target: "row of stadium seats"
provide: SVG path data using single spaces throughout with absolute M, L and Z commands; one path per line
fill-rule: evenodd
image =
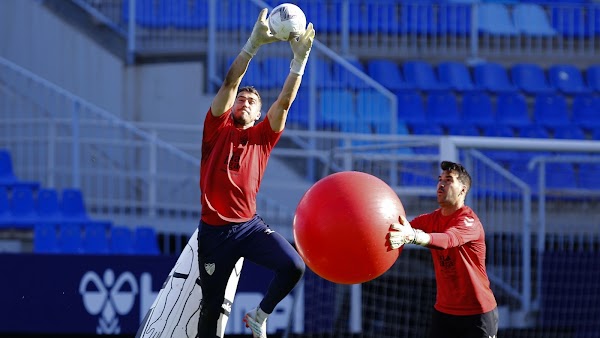
M 568 95 L 591 93 L 600 93 L 600 64 L 594 64 L 582 70 L 571 64 L 556 64 L 544 69 L 540 65 L 531 63 L 517 63 L 509 67 L 495 62 L 482 62 L 470 67 L 461 62 L 447 61 L 434 65 L 428 62 L 413 60 L 397 63 L 391 60 L 374 58 L 365 61 L 351 60 L 352 65 L 392 91 L 413 89 L 425 91 L 452 90 L 460 93 L 468 91 L 486 91 L 491 93 L 522 92 L 529 95 L 559 92 Z M 305 82 L 309 81 L 312 66 L 317 68 L 313 72 L 319 76 L 315 84 L 320 88 L 367 88 L 365 82 L 337 63 L 332 63 L 320 58 L 310 59 L 305 74 Z M 281 88 L 286 77 L 280 71 L 289 66 L 289 58 L 270 57 L 258 62 L 251 63 L 243 81 L 259 88 Z
M 109 254 L 122 255 L 160 255 L 155 229 L 148 226 L 138 226 L 133 229 L 123 226 L 113 226 L 109 223 L 94 222 L 78 223 L 63 223 L 59 224 L 42 222 L 34 225 L 34 253 L 55 254 L 98 254 L 105 255 Z
M 465 35 L 471 32 L 472 3 L 478 1 L 458 0 L 436 1 L 348 0 L 348 28 L 351 33 L 368 34 L 376 32 L 390 34 L 453 34 Z M 520 34 L 534 36 L 595 36 L 600 35 L 600 5 L 592 2 L 577 2 L 533 1 L 505 3 L 484 1 L 477 6 L 479 28 L 480 33 L 496 35 L 515 35 Z M 162 29 L 168 27 L 188 29 L 206 29 L 208 25 L 208 0 L 136 0 L 136 22 L 143 27 Z M 313 21 L 321 33 L 339 33 L 342 28 L 342 14 L 344 1 L 337 0 L 331 1 L 299 0 L 295 1 L 304 11 L 309 21 Z M 235 30 L 244 29 L 251 30 L 255 21 L 255 17 L 246 13 L 258 12 L 256 5 L 250 2 L 220 0 L 216 2 L 216 18 L 236 16 L 239 20 L 218 20 L 215 27 L 220 30 Z M 124 25 L 130 20 L 129 1 L 123 1 L 122 18 Z M 276 6 L 280 2 L 272 0 L 267 2 L 272 6 Z
M 526 96 L 519 92 L 511 93 L 503 93 L 495 97 L 485 92 L 466 92 L 459 96 L 451 91 L 436 91 L 425 94 L 414 90 L 396 91 L 398 121 L 405 124 L 408 130 L 399 128 L 397 133 L 425 134 L 418 128 L 427 126 L 429 134 L 437 135 L 449 133 L 462 135 L 503 136 L 511 137 L 520 136 L 519 128 L 539 127 L 546 130 L 549 135 L 559 138 L 600 138 L 600 96 L 591 94 L 580 94 L 569 100 L 562 94 L 540 94 L 533 97 L 532 104 L 528 104 Z M 372 133 L 390 133 L 385 127 L 390 125 L 393 117 L 388 115 L 390 104 L 388 98 L 370 89 L 354 91 L 342 89 L 327 89 L 319 92 L 316 99 L 317 127 L 352 132 L 362 132 L 361 126 L 365 124 L 370 125 Z M 304 128 L 308 126 L 309 93 L 301 89 L 290 111 L 288 122 L 295 127 Z M 472 134 L 465 130 L 476 130 Z
M 113 226 L 112 221 L 94 219 L 88 214 L 83 195 L 80 189 L 63 189 L 61 193 L 54 189 L 41 187 L 39 182 L 32 182 L 21 180 L 14 174 L 11 155 L 9 151 L 0 148 L 0 230 L 13 230 L 34 231 L 34 252 L 45 253 L 122 254 L 159 254 L 157 236 L 153 228 L 142 226 L 135 228 L 134 232 L 127 228 Z

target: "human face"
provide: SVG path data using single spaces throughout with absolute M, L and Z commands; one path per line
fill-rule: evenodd
M 260 110 L 261 108 L 261 104 L 260 100 L 256 94 L 245 91 L 241 91 L 237 96 L 233 107 L 232 112 L 234 123 L 237 127 L 241 127 L 245 129 L 253 126 L 256 121 L 260 118 L 261 114 Z
M 461 207 L 464 202 L 466 191 L 465 185 L 458 180 L 458 174 L 454 171 L 448 170 L 444 170 L 441 174 L 438 179 L 437 190 L 437 200 L 439 205 L 443 207 Z

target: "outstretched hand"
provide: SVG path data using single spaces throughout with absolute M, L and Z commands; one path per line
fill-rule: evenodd
M 304 33 L 295 39 L 291 39 L 290 43 L 294 56 L 291 65 L 291 72 L 299 75 L 303 75 L 307 60 L 309 56 L 313 43 L 315 35 L 315 31 L 312 23 L 309 23 Z
M 390 247 L 394 250 L 399 248 L 405 244 L 409 243 L 413 243 L 416 235 L 415 231 L 410 224 L 406 218 L 400 214 L 398 223 L 392 223 L 389 233 L 389 240 L 388 240 Z
M 245 51 L 252 56 L 256 55 L 257 50 L 260 46 L 280 40 L 275 37 L 270 31 L 267 21 L 267 17 L 268 9 L 264 8 L 260 12 L 251 34 L 243 49 Z

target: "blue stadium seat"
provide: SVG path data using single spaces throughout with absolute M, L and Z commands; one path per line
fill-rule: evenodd
M 519 137 L 526 138 L 537 138 L 546 139 L 550 138 L 550 135 L 545 127 L 536 124 L 532 124 L 532 125 L 523 126 L 519 128 L 518 129 L 518 133 Z
M 36 203 L 36 208 L 38 216 L 46 222 L 56 224 L 60 223 L 64 220 L 59 206 L 59 200 L 57 191 L 55 189 L 47 188 L 43 188 L 38 191 Z
M 359 124 L 353 95 L 349 90 L 339 89 L 326 89 L 321 91 L 318 103 L 318 108 L 320 115 L 320 121 L 326 126 L 339 130 L 351 132 L 353 128 Z
M 486 92 L 468 92 L 463 94 L 462 105 L 462 111 L 463 121 L 467 124 L 479 127 L 485 127 L 494 125 L 496 123 L 496 119 L 493 110 L 491 98 Z
M 427 99 L 427 109 L 426 114 L 428 121 L 446 127 L 458 124 L 462 121 L 459 112 L 458 106 L 455 95 L 450 91 L 429 92 Z
M 443 83 L 438 80 L 431 64 L 427 62 L 419 61 L 406 61 L 403 65 L 404 74 L 407 82 L 412 85 L 421 90 L 428 91 L 447 90 L 451 88 L 447 84 Z
M 9 195 L 7 188 L 4 186 L 0 186 L 0 229 L 5 228 L 9 228 L 13 226 L 14 220 L 10 212 L 10 208 Z
M 330 88 L 335 86 L 333 79 L 332 67 L 330 63 L 326 60 L 321 58 L 310 58 L 308 61 L 303 78 L 303 83 L 307 84 L 310 83 L 314 71 L 315 81 L 317 88 Z
M 426 122 L 425 109 L 423 104 L 423 100 L 419 92 L 415 91 L 402 91 L 398 92 L 395 92 L 397 99 L 398 113 L 398 117 L 399 121 L 403 121 L 410 125 L 411 124 L 425 124 Z
M 597 174 L 600 173 L 600 163 L 579 163 L 578 178 L 579 178 L 578 182 L 580 188 L 589 189 L 595 189 L 600 190 L 600 175 Z
M 59 225 L 59 244 L 58 248 L 60 253 L 75 254 L 83 253 L 82 232 L 82 228 L 81 223 L 73 222 L 64 222 Z
M 542 94 L 536 96 L 533 110 L 534 122 L 545 127 L 556 127 L 565 126 L 571 124 L 566 100 L 561 94 Z
M 444 135 L 444 129 L 439 125 L 431 123 L 425 123 L 423 124 L 412 124 L 409 126 L 412 134 L 417 135 L 426 135 L 439 136 Z
M 288 72 L 284 71 L 289 68 L 290 63 L 290 59 L 287 57 L 272 56 L 274 57 L 268 57 L 262 60 L 260 67 L 263 73 L 261 75 L 268 79 L 268 84 L 270 88 L 282 88 L 283 85 L 287 77 Z
M 438 65 L 437 68 L 438 75 L 441 82 L 446 84 L 452 89 L 459 92 L 471 91 L 476 89 L 472 79 L 468 68 L 464 63 L 447 61 L 449 62 L 443 62 Z
M 129 255 L 134 254 L 134 237 L 133 232 L 130 228 L 123 226 L 113 226 L 110 232 L 110 252 L 113 254 L 118 254 Z
M 593 91 L 600 93 L 600 64 L 596 64 L 589 67 L 588 66 L 587 73 L 587 78 L 588 84 Z
M 272 87 L 269 76 L 263 72 L 262 65 L 258 62 L 250 62 L 247 69 L 241 82 L 240 87 L 245 86 L 252 86 L 256 87 L 259 91 L 267 89 Z
M 425 35 L 431 33 L 434 27 L 435 20 L 434 19 L 435 15 L 433 5 L 428 1 L 418 1 L 420 2 L 403 3 L 401 10 L 401 28 L 402 32 Z
M 208 28 L 208 2 L 204 0 L 175 0 L 171 2 L 171 11 L 173 15 L 173 23 L 175 27 L 190 29 L 204 29 Z
M 379 33 L 381 34 L 398 33 L 400 29 L 400 18 L 398 17 L 399 11 L 397 8 L 398 4 L 395 0 L 382 0 L 377 2 L 363 1 L 349 1 L 349 30 L 351 34 Z M 342 14 L 343 2 L 336 2 L 333 3 L 336 18 L 343 18 Z
M 511 69 L 512 80 L 521 90 L 528 94 L 534 95 L 537 94 L 542 94 L 555 92 L 554 88 L 550 86 L 547 80 L 543 69 L 539 65 L 520 63 L 514 65 Z
M 481 136 L 481 133 L 478 128 L 473 125 L 468 125 L 464 124 L 462 125 L 452 125 L 448 127 L 448 135 L 473 136 Z
M 545 168 L 546 178 L 546 187 L 552 189 L 573 189 L 577 188 L 577 183 L 576 174 L 573 165 L 570 163 L 547 163 Z
M 337 62 L 332 62 L 332 75 L 334 84 L 341 88 L 352 89 L 363 89 L 368 87 L 365 81 L 360 78 L 347 68 Z M 348 59 L 347 61 L 356 68 L 364 73 L 366 73 L 365 69 L 363 65 L 359 60 L 355 59 Z
M 555 128 L 553 134 L 555 139 L 561 139 L 582 140 L 586 140 L 586 135 L 580 127 L 573 125 L 565 125 L 567 126 L 562 126 Z
M 403 161 L 401 170 L 402 172 L 401 177 L 401 181 L 403 186 L 423 186 L 434 188 L 437 182 L 437 167 L 431 163 L 425 162 L 413 162 Z
M 13 169 L 13 165 L 11 155 L 9 151 L 4 149 L 0 149 L 0 186 L 4 186 L 10 189 L 19 186 L 27 186 L 33 189 L 38 189 L 40 185 L 39 182 L 32 182 L 19 179 L 15 174 Z
M 407 83 L 402 75 L 400 67 L 393 61 L 385 59 L 372 59 L 367 61 L 367 69 L 368 75 L 391 91 L 397 91 L 410 89 L 414 89 L 415 86 Z
M 573 123 L 583 128 L 600 128 L 600 97 L 586 94 L 582 94 L 574 97 L 572 103 L 572 119 Z
M 89 220 L 82 192 L 78 189 L 74 188 L 67 188 L 62 191 L 60 203 L 60 208 L 62 216 L 66 219 L 72 222 L 81 222 Z
M 541 5 L 530 3 L 519 3 L 514 6 L 512 11 L 515 27 L 523 34 L 534 36 L 553 36 L 557 34 L 556 30 L 552 27 L 544 10 Z
M 168 26 L 169 23 L 167 14 L 169 11 L 169 2 L 163 0 L 159 1 L 151 0 L 136 0 L 135 5 L 135 22 L 139 25 L 150 28 L 162 28 Z M 130 19 L 129 4 L 130 0 L 124 0 L 122 3 L 122 12 L 123 22 L 128 23 Z
M 83 239 L 82 244 L 83 252 L 87 254 L 108 254 L 110 251 L 108 234 L 111 227 L 111 223 L 107 222 L 100 222 L 92 221 L 84 223 L 83 228 Z
M 586 93 L 590 93 L 591 91 L 584 82 L 582 75 L 579 69 L 573 65 L 565 64 L 551 66 L 548 70 L 549 80 L 551 85 L 566 94 L 571 95 Z
M 310 101 L 309 92 L 305 87 L 301 87 L 298 92 L 294 101 L 288 113 L 286 123 L 286 127 L 292 128 L 305 129 L 309 128 Z
M 479 32 L 494 35 L 502 35 L 509 36 L 516 35 L 520 32 L 514 25 L 508 9 L 505 5 L 498 3 L 488 3 L 484 2 L 479 4 L 478 8 L 478 12 Z
M 33 252 L 42 254 L 59 253 L 59 241 L 57 225 L 54 223 L 47 223 L 38 223 L 34 225 L 33 240 Z
M 376 133 L 382 133 L 386 134 L 391 132 L 390 127 L 391 119 L 390 102 L 388 98 L 379 92 L 369 89 L 359 90 L 356 99 L 357 112 L 360 119 L 360 123 L 369 126 L 372 131 Z
M 40 221 L 40 219 L 36 211 L 34 193 L 31 187 L 24 186 L 20 186 L 13 189 L 12 195 L 10 201 L 10 210 L 14 220 L 15 227 L 33 229 L 34 225 Z
M 149 226 L 137 226 L 134 231 L 134 253 L 142 255 L 158 255 L 160 252 L 158 245 L 158 241 L 157 235 L 155 229 Z
M 491 62 L 486 62 L 475 65 L 474 70 L 474 79 L 478 88 L 489 91 L 493 93 L 498 93 L 517 92 L 518 89 L 509 79 L 507 70 L 500 64 Z
M 216 5 L 216 18 L 225 18 L 221 20 L 217 20 L 216 25 L 218 30 L 232 30 L 234 31 L 245 30 L 250 33 L 256 21 L 256 19 L 261 9 L 251 2 L 246 1 L 228 0 L 215 1 Z M 228 17 L 236 18 L 232 20 L 227 20 Z
M 591 131 L 592 140 L 600 140 L 600 128 L 593 128 Z
M 482 128 L 482 132 L 483 136 L 490 137 L 506 137 L 510 138 L 515 137 L 515 133 L 512 127 L 511 127 L 507 125 L 495 124 L 497 125 L 492 125 L 486 126 Z
M 549 4 L 550 8 L 551 23 L 558 33 L 559 33 L 564 37 L 570 37 L 568 38 L 576 37 L 578 38 L 583 37 L 587 37 L 590 35 L 590 31 L 585 19 L 585 10 L 584 6 L 566 6 L 563 4 L 558 3 L 556 4 Z
M 437 29 L 440 34 L 448 34 L 452 35 L 465 36 L 471 33 L 471 20 L 472 13 L 471 8 L 471 4 L 464 0 L 458 1 L 447 1 L 447 3 L 440 3 L 439 6 L 438 22 Z
M 507 125 L 511 127 L 520 127 L 532 124 L 525 98 L 521 93 L 507 93 L 498 95 L 496 109 L 496 119 L 500 124 Z
M 522 158 L 522 156 L 516 156 L 508 162 L 508 170 L 517 177 L 530 186 L 531 189 L 533 190 L 537 189 L 538 185 L 538 177 L 537 170 L 534 168 L 533 170 L 529 170 L 528 166 L 527 161 Z M 536 193 L 535 191 L 532 191 L 532 195 Z

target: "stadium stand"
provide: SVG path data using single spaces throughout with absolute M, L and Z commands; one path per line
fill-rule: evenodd
M 427 97 L 427 106 L 426 115 L 429 122 L 440 125 L 447 128 L 452 125 L 460 124 L 461 118 L 455 95 L 450 91 L 436 91 L 434 92 L 430 92 Z
M 485 128 L 492 126 L 496 123 L 496 120 L 492 102 L 490 95 L 481 91 L 472 92 L 464 93 L 462 97 L 462 114 L 464 123 L 478 127 Z
M 559 94 L 541 94 L 536 96 L 533 111 L 533 118 L 535 123 L 545 127 L 555 128 L 562 126 L 567 126 L 571 124 L 570 118 L 565 97 Z
M 590 87 L 593 90 L 597 93 L 600 93 L 600 64 L 596 64 L 591 66 L 587 69 L 587 80 Z
M 555 89 L 549 85 L 543 69 L 539 65 L 528 63 L 526 64 L 521 63 L 514 65 L 511 69 L 512 81 L 525 93 L 530 95 L 545 94 L 555 92 Z
M 410 126 L 416 124 L 423 124 L 428 120 L 426 120 L 424 103 L 420 93 L 418 91 L 414 91 L 404 91 L 396 92 L 398 109 L 398 119 L 405 122 Z
M 59 253 L 58 234 L 58 228 L 56 224 L 52 223 L 42 222 L 35 224 L 34 228 L 33 239 L 33 253 L 46 254 Z
M 591 89 L 585 84 L 580 70 L 573 65 L 567 64 L 557 64 L 551 66 L 548 70 L 550 84 L 566 95 L 573 95 L 587 93 L 591 92 Z
M 403 72 L 408 83 L 418 89 L 429 92 L 433 91 L 448 90 L 449 86 L 442 82 L 440 82 L 436 75 L 433 67 L 430 63 L 421 61 L 408 61 L 403 63 Z
M 115 254 L 131 255 L 135 253 L 134 246 L 134 236 L 133 232 L 130 228 L 123 226 L 113 226 L 111 230 L 110 237 L 110 251 Z
M 492 35 L 517 35 L 519 31 L 514 24 L 508 9 L 503 3 L 483 2 L 478 7 L 479 32 L 480 32 Z
M 21 185 L 28 186 L 35 189 L 38 189 L 40 184 L 39 182 L 35 182 L 25 181 L 18 178 L 15 174 L 13 168 L 13 164 L 12 160 L 11 155 L 8 151 L 4 149 L 0 149 L 0 186 L 4 186 L 9 188 L 13 188 Z
M 134 243 L 133 245 L 135 254 L 144 255 L 158 255 L 160 252 L 157 241 L 156 231 L 154 227 L 148 226 L 137 226 L 134 231 Z
M 478 88 L 491 92 L 495 94 L 500 93 L 513 92 L 517 92 L 518 88 L 509 79 L 507 70 L 500 64 L 492 62 L 484 62 L 474 66 L 474 79 Z
M 20 228 L 25 228 L 32 229 L 34 226 L 40 219 L 36 211 L 34 199 L 34 193 L 32 188 L 28 186 L 20 186 L 13 189 L 10 201 L 10 211 L 14 219 L 13 226 Z
M 524 95 L 519 92 L 507 93 L 499 95 L 497 99 L 496 112 L 497 122 L 502 125 L 506 125 L 512 127 L 520 127 L 532 124 L 531 118 L 529 114 L 527 103 Z
M 573 123 L 583 128 L 587 129 L 600 128 L 600 120 L 598 117 L 600 114 L 600 97 L 586 94 L 582 94 L 574 97 L 572 103 L 572 119 Z
M 439 79 L 441 82 L 446 84 L 452 89 L 458 92 L 464 92 L 476 90 L 476 88 L 471 77 L 469 70 L 464 63 L 458 62 L 446 61 L 448 62 L 441 62 L 437 67 L 437 71 Z
M 410 89 L 415 89 L 415 86 L 406 82 L 397 63 L 388 59 L 371 59 L 367 61 L 367 71 L 369 76 L 390 90 L 395 92 Z
M 512 15 L 514 24 L 518 31 L 525 35 L 540 36 L 553 36 L 557 34 L 556 30 L 551 25 L 545 11 L 539 4 L 533 3 L 516 3 L 512 10 Z

